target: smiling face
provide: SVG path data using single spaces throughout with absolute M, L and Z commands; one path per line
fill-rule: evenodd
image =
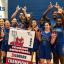
M 49 23 L 45 23 L 45 31 L 51 30 L 50 29 L 51 25 Z
M 21 21 L 23 25 L 26 21 L 26 18 L 24 16 L 21 20 Z
M 4 25 L 4 20 L 2 18 L 0 21 L 0 25 Z
M 37 23 L 34 19 L 32 22 L 32 26 L 34 29 L 37 25 Z
M 14 19 L 11 21 L 14 26 L 17 22 L 17 19 L 16 18 L 12 18 Z
M 57 21 L 57 25 L 59 28 L 62 24 L 62 22 L 61 18 L 58 18 Z
M 6 19 L 5 24 L 6 28 L 9 28 L 10 26 L 10 22 L 7 20 Z
M 45 21 L 43 18 L 40 18 L 40 25 L 43 25 Z
M 54 11 L 52 15 L 54 20 L 55 19 L 59 16 L 58 15 L 57 11 Z
M 19 19 L 22 19 L 24 16 L 25 15 L 21 12 L 19 15 Z

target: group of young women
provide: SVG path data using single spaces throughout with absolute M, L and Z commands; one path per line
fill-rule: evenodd
M 14 28 L 18 29 L 22 29 L 27 30 L 35 31 L 35 37 L 33 47 L 31 60 L 31 64 L 32 64 L 32 61 L 34 52 L 36 52 L 36 59 L 35 57 L 36 61 L 36 64 L 38 64 L 38 60 L 40 64 L 44 64 L 44 59 L 48 60 L 47 61 L 47 64 L 52 64 L 50 63 L 52 58 L 51 51 L 53 54 L 53 63 L 55 64 L 59 64 L 59 59 L 61 63 L 62 64 L 64 64 L 64 29 L 63 31 L 64 27 L 64 12 L 57 3 L 55 6 L 52 6 L 51 2 L 49 6 L 49 7 L 45 12 L 43 15 L 44 16 L 40 18 L 40 24 L 37 24 L 37 23 L 36 19 L 32 19 L 32 22 L 31 19 L 33 17 L 31 13 L 30 17 L 28 17 L 26 11 L 26 7 L 22 8 L 22 9 L 24 13 L 21 12 L 19 15 L 19 19 L 14 18 L 16 17 L 16 15 L 20 9 L 19 6 L 17 7 L 15 12 L 14 13 L 11 18 L 12 18 L 11 22 L 8 20 L 6 20 L 0 19 L 0 64 L 1 62 L 1 51 L 2 49 L 3 63 L 6 64 L 6 60 L 7 50 L 8 43 L 9 33 L 10 29 Z M 54 11 L 52 14 L 53 20 L 49 19 L 46 15 L 47 15 L 47 13 L 54 7 L 58 9 L 58 11 Z M 59 13 L 61 15 L 59 16 L 61 17 L 57 18 Z

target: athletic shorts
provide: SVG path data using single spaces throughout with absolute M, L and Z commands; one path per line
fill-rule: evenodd
M 2 46 L 2 42 L 0 42 L 0 50 Z
M 39 52 L 39 56 L 37 56 L 41 59 L 52 59 L 51 48 L 52 47 L 48 47 L 40 46 Z
M 54 45 L 53 48 L 53 53 L 64 54 L 64 45 Z
M 8 44 L 9 43 L 3 43 L 1 49 L 3 51 L 7 52 Z
M 39 50 L 39 43 L 35 44 L 34 43 L 32 51 L 35 52 L 38 50 Z

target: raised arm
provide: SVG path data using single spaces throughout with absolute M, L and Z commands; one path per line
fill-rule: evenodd
M 16 10 L 13 14 L 11 18 L 17 17 L 16 16 L 17 14 L 21 8 L 20 9 L 18 5 L 16 9 Z
M 31 19 L 29 19 L 27 14 L 26 11 L 27 10 L 26 5 L 23 9 L 22 7 L 23 13 L 24 11 L 25 16 L 27 19 L 26 23 L 29 23 L 30 26 L 31 22 Z
M 31 12 L 30 17 L 29 19 L 28 16 L 26 12 L 26 8 L 27 10 L 26 5 L 23 9 L 22 7 L 23 13 L 24 11 L 25 16 L 27 19 L 27 23 L 29 23 L 29 27 L 31 27 L 31 19 L 33 16 Z
M 32 14 L 34 13 L 30 13 L 30 18 L 28 19 L 29 25 L 30 28 L 31 26 L 31 20 L 34 15 Z
M 28 19 L 28 16 L 26 12 L 27 9 L 26 6 L 23 8 L 22 9 L 24 13 L 26 18 Z
M 56 1 L 56 5 L 54 6 L 53 4 L 53 8 L 54 7 L 57 9 L 61 8 L 60 7 L 58 3 Z
M 4 37 L 4 26 L 1 26 L 1 37 Z
M 43 15 L 44 19 L 48 21 L 49 18 L 46 16 L 48 13 L 53 7 L 51 1 L 50 4 L 48 8 L 44 13 Z
M 63 26 L 64 29 L 64 19 L 63 12 L 62 8 L 59 8 L 58 11 L 59 15 L 60 14 Z
M 29 27 L 31 27 L 31 20 L 27 21 L 29 22 Z
M 34 13 L 30 13 L 30 19 L 29 17 L 30 21 L 34 15 L 32 14 Z
M 63 14 L 64 16 L 64 11 L 62 12 Z

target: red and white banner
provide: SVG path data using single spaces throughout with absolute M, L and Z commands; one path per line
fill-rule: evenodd
M 8 47 L 7 54 L 7 58 L 6 63 L 9 64 L 18 64 L 25 63 L 23 64 L 27 63 L 25 64 L 30 64 L 31 60 L 31 57 L 33 45 L 34 41 L 35 33 L 34 31 L 22 30 L 10 29 L 9 38 Z

